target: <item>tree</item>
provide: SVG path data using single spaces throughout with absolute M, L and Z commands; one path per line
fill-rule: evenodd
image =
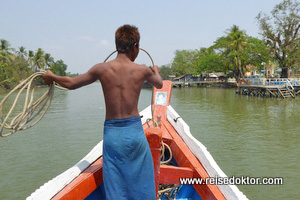
M 20 46 L 16 52 L 18 57 L 23 58 L 23 59 L 27 56 L 27 52 L 25 51 L 25 47 L 21 46 L 21 48 Z
M 8 58 L 8 56 L 12 54 L 10 51 L 14 49 L 12 48 L 10 48 L 10 44 L 7 40 L 1 39 L 0 42 L 0 51 L 1 49 L 0 56 L 0 61 L 7 62 Z
M 46 53 L 44 56 L 44 58 L 45 64 L 49 69 L 54 62 L 54 58 L 52 57 L 51 56 L 49 53 Z
M 199 58 L 198 61 L 198 74 L 200 74 L 203 72 L 225 72 L 227 71 L 224 63 L 224 59 L 222 55 L 220 54 L 215 53 L 211 53 L 207 55 Z
M 210 47 L 211 48 L 200 48 L 200 50 L 198 52 L 197 67 L 198 65 L 197 72 L 199 74 L 200 74 L 205 71 L 206 72 L 226 72 L 225 64 L 224 63 L 224 59 L 221 53 L 216 53 L 214 49 Z
M 268 47 L 265 43 L 265 41 L 254 37 L 248 36 L 247 35 L 248 46 L 249 47 L 245 48 L 243 61 L 244 59 L 245 65 L 249 65 L 248 64 L 258 67 L 259 71 L 260 70 L 264 69 L 264 63 L 270 63 L 271 60 L 272 62 L 272 57 L 270 56 L 270 52 Z
M 34 52 L 31 50 L 29 50 L 28 53 L 28 63 L 32 69 L 33 71 L 34 69 Z
M 196 50 L 176 50 L 175 53 L 175 58 L 173 59 L 172 66 L 172 70 L 176 73 L 177 77 L 178 75 L 189 74 L 195 74 L 197 70 L 197 60 L 198 54 Z
M 55 74 L 59 75 L 60 76 L 66 76 L 67 65 L 61 60 L 57 60 L 59 61 L 54 62 L 51 66 L 50 70 Z
M 169 76 L 169 75 L 173 75 L 174 74 L 170 64 L 166 65 L 162 65 L 160 68 L 160 73 L 161 77 L 165 80 L 168 80 Z
M 222 54 L 226 60 L 223 61 L 227 67 L 233 66 L 233 70 L 235 73 L 238 82 L 241 77 L 243 78 L 245 63 L 243 58 L 245 57 L 245 50 L 249 45 L 245 31 L 240 30 L 238 26 L 237 25 L 233 25 L 226 33 L 227 33 L 227 35 L 217 39 L 215 42 L 215 45 L 211 48 L 213 48 L 222 53 Z
M 34 71 L 37 71 L 39 69 L 44 69 L 45 66 L 44 51 L 40 48 L 39 47 L 33 58 L 34 67 Z
M 246 39 L 247 37 L 245 31 L 240 30 L 238 26 L 234 25 L 231 28 L 229 33 L 228 34 L 227 39 L 229 43 L 229 49 L 231 50 L 231 54 L 233 57 L 234 65 L 237 66 L 238 72 L 238 80 L 240 77 L 244 78 L 243 73 L 244 75 L 244 68 L 242 68 L 242 59 L 243 51 L 249 44 Z
M 23 46 L 19 47 L 16 51 L 12 48 L 11 49 L 8 41 L 2 39 L 0 42 L 0 87 L 2 88 L 9 89 L 18 83 L 26 78 L 34 72 L 40 69 L 44 69 L 46 66 L 52 68 L 54 73 L 59 74 L 57 75 L 65 76 L 66 74 L 67 65 L 61 60 L 54 62 L 54 60 L 49 53 L 45 53 L 40 47 L 36 52 L 28 51 L 28 58 L 27 56 L 27 52 Z M 42 80 L 40 82 L 36 82 L 36 84 L 45 84 Z
M 215 50 L 222 55 L 222 58 L 218 58 L 219 62 L 222 62 L 224 67 L 225 72 L 230 70 L 234 72 L 237 80 L 240 80 L 245 72 L 246 65 L 253 65 L 262 68 L 262 62 L 266 63 L 270 61 L 269 51 L 263 40 L 249 36 L 244 31 L 240 30 L 238 26 L 234 25 L 227 31 L 227 35 L 221 37 L 216 40 L 214 45 L 210 48 L 216 49 Z
M 262 12 L 256 17 L 258 21 L 261 30 L 261 34 L 265 39 L 267 44 L 270 48 L 272 54 L 276 60 L 282 70 L 281 77 L 287 78 L 288 76 L 289 69 L 294 66 L 298 62 L 299 58 L 300 34 L 299 35 L 300 23 L 300 2 L 289 0 L 284 0 L 283 2 L 276 5 L 271 12 L 271 17 Z
M 0 50 L 3 51 L 4 51 L 9 54 L 12 53 L 9 51 L 14 49 L 12 48 L 10 48 L 10 44 L 7 40 L 1 39 L 0 42 Z

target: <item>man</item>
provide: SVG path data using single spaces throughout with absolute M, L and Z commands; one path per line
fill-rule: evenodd
M 115 36 L 116 48 L 118 52 L 116 59 L 106 63 L 96 64 L 86 73 L 73 78 L 56 76 L 51 71 L 47 71 L 43 77 L 47 85 L 54 81 L 64 87 L 71 89 L 75 89 L 99 80 L 102 86 L 106 105 L 106 120 L 104 126 L 103 149 L 103 174 L 104 186 L 107 199 L 111 200 L 116 199 L 121 200 L 125 199 L 148 200 L 152 200 L 156 199 L 153 166 L 152 158 L 149 146 L 145 137 L 138 111 L 138 101 L 141 88 L 145 80 L 157 88 L 162 88 L 162 79 L 159 73 L 159 68 L 155 66 L 151 68 L 133 63 L 139 52 L 139 45 L 140 37 L 138 29 L 135 26 L 125 25 L 117 29 Z

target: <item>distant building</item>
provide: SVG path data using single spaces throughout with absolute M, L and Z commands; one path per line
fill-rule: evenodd
M 173 81 L 175 77 L 176 79 L 176 76 L 174 75 L 168 75 L 168 80 L 169 80 Z
M 184 74 L 186 75 L 182 75 L 177 77 L 172 80 L 175 82 L 184 82 L 191 81 L 191 80 L 193 76 L 194 75 L 188 74 Z
M 205 72 L 201 74 L 203 75 L 195 75 L 187 74 L 176 77 L 172 80 L 175 82 L 187 82 L 204 81 L 210 81 L 225 80 L 225 74 L 223 72 L 207 73 Z
M 265 72 L 265 76 L 269 78 L 270 77 L 274 77 L 277 73 L 276 74 L 276 69 L 274 65 L 270 65 L 265 67 L 266 71 Z
M 261 72 L 259 72 L 256 66 L 251 65 L 247 65 L 246 68 L 247 71 L 244 73 L 244 76 L 249 77 L 253 77 L 259 75 L 261 75 Z
M 271 62 L 270 64 L 266 65 L 263 70 L 258 70 L 256 66 L 251 65 L 247 65 L 246 68 L 248 71 L 243 75 L 246 77 L 262 77 L 271 78 L 277 76 L 277 75 L 279 71 L 277 70 L 276 69 L 275 64 L 274 66 Z

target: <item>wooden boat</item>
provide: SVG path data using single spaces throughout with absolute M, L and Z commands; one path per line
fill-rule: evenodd
M 245 195 L 234 185 L 198 184 L 191 185 L 185 184 L 181 184 L 181 178 L 193 178 L 199 180 L 205 180 L 211 177 L 227 177 L 214 160 L 203 144 L 194 138 L 190 132 L 189 127 L 170 105 L 172 85 L 172 81 L 164 81 L 164 85 L 162 89 L 154 89 L 152 105 L 147 108 L 140 113 L 143 126 L 152 154 L 155 171 L 155 180 L 159 199 L 187 199 L 192 200 L 209 199 L 231 199 L 247 199 Z M 88 200 L 95 199 L 105 199 L 105 193 L 103 185 L 102 172 L 102 140 L 85 157 L 74 166 L 45 184 L 30 195 L 26 200 L 32 200 L 51 199 L 55 200 L 62 199 L 84 199 Z M 154 121 L 150 118 L 153 111 Z

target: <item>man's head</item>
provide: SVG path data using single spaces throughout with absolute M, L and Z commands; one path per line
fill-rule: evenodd
M 116 48 L 119 54 L 120 53 L 128 53 L 133 50 L 137 51 L 139 47 L 140 35 L 137 27 L 130 25 L 124 25 L 120 27 L 116 30 L 115 37 Z

